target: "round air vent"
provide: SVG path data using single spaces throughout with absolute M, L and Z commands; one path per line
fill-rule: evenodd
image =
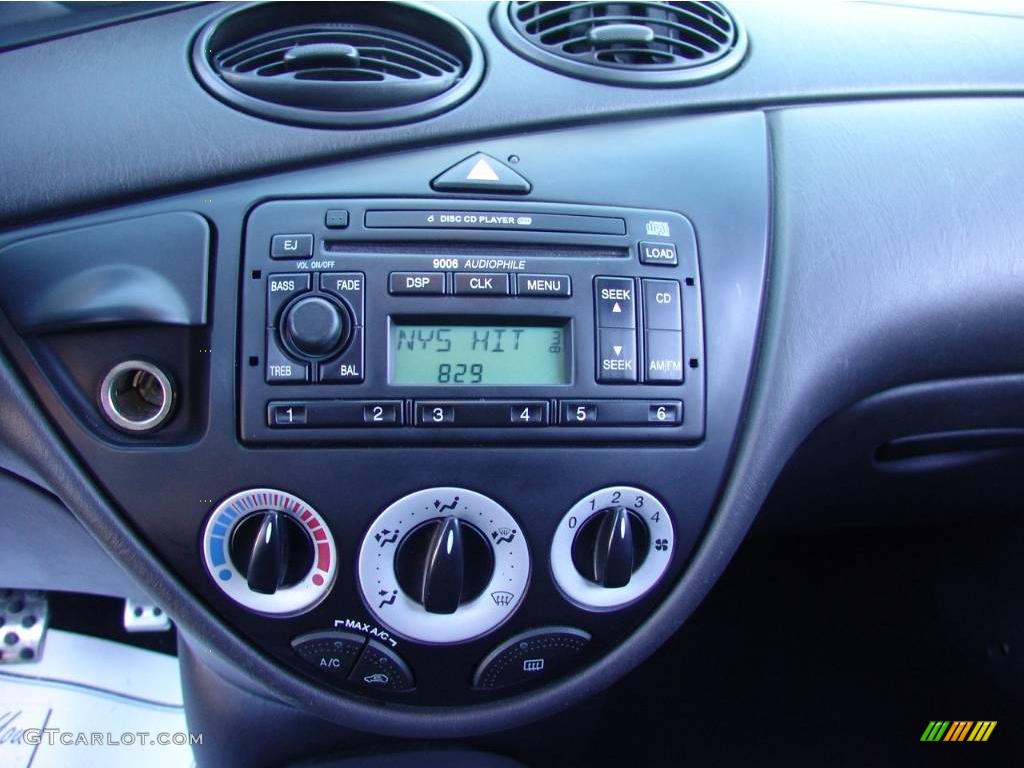
M 452 108 L 472 93 L 483 75 L 483 57 L 478 44 L 469 31 L 456 20 L 426 7 L 400 2 L 272 2 L 236 8 L 211 20 L 201 31 L 193 44 L 192 61 L 197 77 L 210 92 L 232 106 L 258 116 L 289 123 L 320 126 L 367 126 L 412 122 Z
M 723 76 L 739 65 L 747 50 L 746 34 L 720 2 L 510 2 L 496 6 L 493 26 L 509 47 L 526 58 L 548 68 L 583 79 L 619 85 L 648 86 L 668 86 L 700 83 Z

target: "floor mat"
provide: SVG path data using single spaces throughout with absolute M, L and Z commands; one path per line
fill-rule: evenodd
M 52 629 L 47 635 L 40 661 L 0 666 L 0 765 L 4 768 L 76 768 L 101 765 L 110 768 L 144 765 L 148 768 L 189 768 L 194 765 L 189 739 L 202 738 L 188 734 L 184 715 L 177 658 L 88 636 Z

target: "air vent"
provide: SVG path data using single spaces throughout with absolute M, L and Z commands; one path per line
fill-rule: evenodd
M 483 58 L 476 40 L 462 24 L 434 10 L 399 2 L 271 2 L 235 9 L 213 19 L 199 34 L 192 49 L 193 66 L 201 82 L 218 98 L 248 113 L 282 122 L 320 126 L 367 126 L 393 124 L 426 118 L 455 106 L 472 93 L 482 76 Z
M 579 78 L 618 85 L 669 86 L 701 83 L 724 76 L 742 62 L 747 46 L 746 34 L 720 2 L 510 2 L 496 7 L 494 18 L 496 31 L 506 44 L 522 56 L 546 67 Z

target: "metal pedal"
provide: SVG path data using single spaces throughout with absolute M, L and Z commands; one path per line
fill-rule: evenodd
M 171 626 L 170 618 L 159 606 L 138 603 L 126 598 L 123 615 L 123 624 L 126 632 L 160 632 L 169 630 Z
M 48 604 L 45 592 L 4 589 L 0 591 L 0 663 L 26 663 L 38 660 L 42 654 L 48 622 Z

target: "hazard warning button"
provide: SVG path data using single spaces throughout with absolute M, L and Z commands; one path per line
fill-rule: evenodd
M 531 185 L 527 180 L 503 162 L 483 153 L 476 153 L 451 167 L 432 180 L 431 186 L 437 191 L 456 192 L 460 191 L 469 192 L 527 194 L 531 189 Z

